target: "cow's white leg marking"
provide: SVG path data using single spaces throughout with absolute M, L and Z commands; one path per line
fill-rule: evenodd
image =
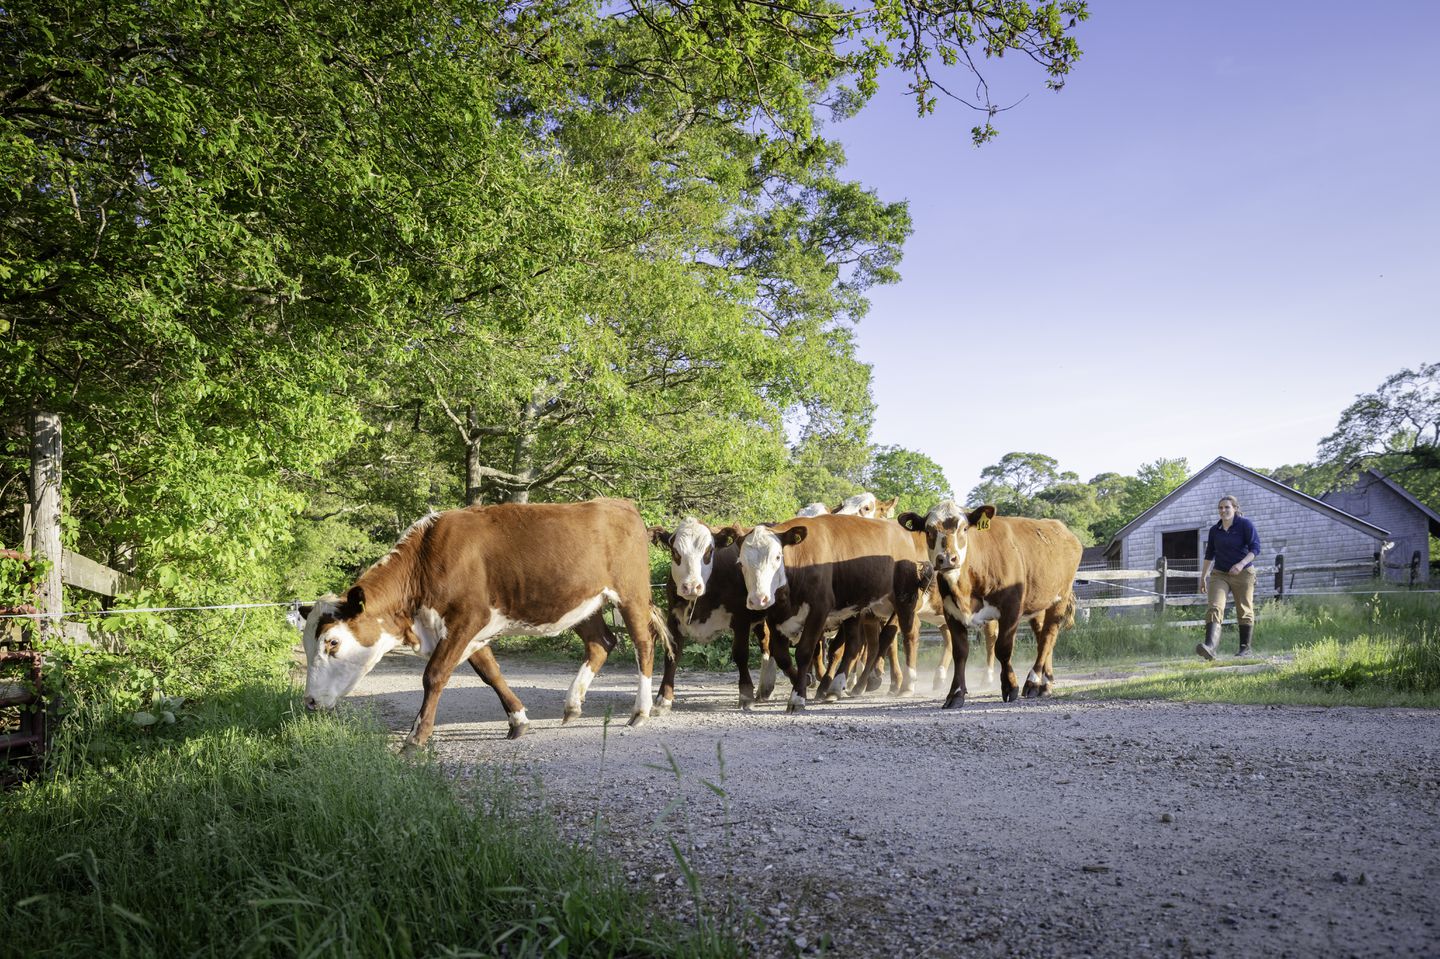
M 773 658 L 768 653 L 762 655 L 760 682 L 758 693 L 761 698 L 768 697 L 773 691 L 776 680 L 776 664 Z
M 1027 674 L 1026 682 L 1037 685 L 1044 685 L 1044 679 L 1033 669 Z
M 792 691 L 787 708 L 790 711 L 802 711 L 805 709 L 806 701 L 803 695 Z
M 847 678 L 844 671 L 840 671 L 835 676 L 829 688 L 829 693 L 833 698 L 838 698 L 848 690 L 846 684 Z
M 516 712 L 508 713 L 509 725 L 513 728 L 528 725 L 528 718 L 525 710 L 522 709 Z
M 652 677 L 640 674 L 634 712 L 631 716 L 648 717 L 651 711 L 652 689 Z
M 579 715 L 586 694 L 595 674 L 587 662 L 581 665 L 576 677 L 568 691 L 565 702 L 565 715 L 570 716 Z

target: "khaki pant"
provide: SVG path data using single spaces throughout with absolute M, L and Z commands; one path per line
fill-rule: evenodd
M 1208 606 L 1206 617 L 1207 624 L 1218 624 L 1223 622 L 1227 591 L 1233 594 L 1238 623 L 1242 625 L 1253 625 L 1254 618 L 1253 603 L 1256 574 L 1253 565 L 1247 567 L 1238 574 L 1212 569 L 1209 575 L 1207 592 Z

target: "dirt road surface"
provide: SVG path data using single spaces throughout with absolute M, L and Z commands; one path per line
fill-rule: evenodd
M 534 792 L 573 838 L 617 859 L 631 882 L 658 891 L 662 909 L 692 917 L 695 907 L 667 839 L 673 836 L 700 877 L 707 910 L 718 911 L 729 896 L 751 914 L 741 933 L 757 955 L 916 956 L 1440 956 L 1440 716 L 1424 711 L 1089 702 L 1077 695 L 1005 705 L 977 672 L 971 677 L 972 700 L 961 710 L 943 711 L 925 676 L 917 697 L 870 696 L 786 714 L 783 693 L 747 713 L 737 709 L 733 673 L 682 673 L 675 710 L 634 731 L 624 728 L 634 700 L 634 662 L 611 661 L 591 689 L 582 718 L 563 728 L 559 721 L 571 667 L 501 660 L 533 723 L 525 737 L 511 743 L 497 698 L 471 673 L 457 673 L 442 697 L 432 749 L 457 778 L 499 774 Z M 420 701 L 420 660 L 388 656 L 350 697 L 376 706 L 397 733 L 407 730 Z

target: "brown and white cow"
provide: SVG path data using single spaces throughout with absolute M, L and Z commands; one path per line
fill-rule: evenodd
M 1053 648 L 1059 631 L 1073 624 L 1074 600 L 1072 588 L 1082 549 L 1078 539 L 1059 521 L 995 516 L 995 507 L 988 505 L 967 511 L 948 499 L 931 509 L 925 517 L 905 512 L 896 522 L 911 532 L 923 532 L 952 638 L 955 672 L 944 708 L 963 705 L 966 693 L 965 664 L 968 651 L 968 630 L 998 620 L 996 655 L 1000 668 L 1003 701 L 1048 694 L 1053 680 Z M 1022 689 L 1018 688 L 1011 662 L 1016 631 L 1021 618 L 1029 619 L 1037 639 L 1037 657 Z
M 666 585 L 668 612 L 667 626 L 674 643 L 666 647 L 657 708 L 664 712 L 673 705 L 675 672 L 678 658 L 687 640 L 706 645 L 723 633 L 732 635 L 732 657 L 739 674 L 739 703 L 742 709 L 769 697 L 775 682 L 775 661 L 772 657 L 763 614 L 746 607 L 746 589 L 735 544 L 717 549 L 712 529 L 693 518 L 685 518 L 672 533 L 660 527 L 651 527 L 652 541 L 669 549 L 671 556 L 671 573 Z M 761 685 L 757 694 L 749 669 L 749 636 L 755 631 L 762 653 Z M 776 652 L 787 675 L 793 671 L 787 647 L 783 643 Z
M 740 563 L 746 586 L 748 609 L 764 612 L 772 634 L 797 643 L 796 669 L 788 711 L 803 710 L 806 702 L 805 678 L 825 632 L 869 612 L 885 623 L 894 615 L 903 634 L 910 638 L 918 626 L 913 612 L 919 590 L 929 585 L 929 565 L 915 562 L 911 538 L 896 525 L 848 515 L 824 515 L 751 528 L 727 527 L 716 534 L 717 545 L 740 544 Z M 844 689 L 844 675 L 835 677 L 833 686 Z
M 630 725 L 642 723 L 650 713 L 653 636 L 665 637 L 663 618 L 650 604 L 648 530 L 634 505 L 626 500 L 599 499 L 568 504 L 507 504 L 431 513 L 414 524 L 394 548 L 360 576 L 343 600 L 324 600 L 305 610 L 304 643 L 307 658 L 306 709 L 332 708 L 389 650 L 405 644 L 427 658 L 422 705 L 406 742 L 407 750 L 424 744 L 433 730 L 438 698 L 456 666 L 467 658 L 485 682 L 495 690 L 510 720 L 509 738 L 518 738 L 529 725 L 524 706 L 502 677 L 489 645 L 495 637 L 511 635 L 553 635 L 573 628 L 584 640 L 587 656 L 566 697 L 564 723 L 579 715 L 588 687 L 617 641 L 601 616 L 607 603 L 618 607 L 635 646 L 640 681 Z

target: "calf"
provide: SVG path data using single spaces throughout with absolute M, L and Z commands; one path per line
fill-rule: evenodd
M 650 529 L 653 541 L 669 549 L 671 556 L 671 574 L 666 584 L 668 612 L 667 628 L 675 643 L 667 648 L 657 707 L 664 712 L 673 705 L 676 664 L 685 641 L 707 644 L 724 632 L 732 635 L 732 657 L 739 675 L 739 705 L 747 709 L 754 701 L 767 699 L 775 683 L 775 667 L 763 614 L 746 607 L 746 588 L 734 544 L 717 549 L 712 531 L 693 517 L 684 519 L 672 533 L 658 526 Z M 757 696 L 749 668 L 749 635 L 756 631 L 762 654 L 761 686 Z M 789 673 L 793 671 L 787 647 L 782 643 L 778 652 L 782 667 Z
M 879 523 L 859 516 L 825 515 L 748 529 L 728 527 L 715 535 L 717 545 L 740 544 L 740 563 L 747 590 L 746 607 L 763 612 L 773 635 L 797 642 L 797 668 L 788 711 L 805 708 L 805 678 L 824 633 L 868 612 L 885 622 L 895 615 L 901 630 L 911 642 L 917 625 L 914 612 L 918 592 L 929 584 L 929 565 L 915 562 L 910 537 L 892 523 Z M 835 677 L 835 688 L 844 688 L 843 675 Z M 852 630 L 853 642 L 859 643 L 858 630 Z
M 944 707 L 962 706 L 966 695 L 965 664 L 968 651 L 968 630 L 998 620 L 998 634 L 995 650 L 1000 669 L 1003 701 L 1048 694 L 1053 680 L 1053 648 L 1059 631 L 1073 624 L 1074 601 L 1072 586 L 1082 549 L 1078 539 L 1059 521 L 995 516 L 993 505 L 967 511 L 947 499 L 931 509 L 925 517 L 905 512 L 897 522 L 906 529 L 924 535 L 952 639 L 955 673 Z M 1022 689 L 1018 688 L 1011 661 L 1015 636 L 1021 618 L 1029 619 L 1037 641 L 1037 657 Z
M 580 715 L 585 692 L 617 642 L 601 616 L 605 604 L 617 605 L 635 646 L 640 683 L 629 725 L 638 725 L 650 715 L 652 636 L 665 637 L 664 622 L 650 601 L 647 528 L 633 504 L 625 500 L 599 499 L 570 504 L 506 504 L 433 513 L 414 524 L 391 551 L 361 575 L 343 600 L 324 600 L 302 611 L 307 670 L 305 701 L 307 709 L 331 708 L 391 649 L 404 644 L 427 658 L 422 705 L 406 741 L 406 750 L 422 746 L 432 733 L 438 699 L 455 668 L 465 659 L 496 692 L 510 720 L 509 738 L 517 738 L 529 727 L 525 709 L 503 678 L 489 646 L 495 637 L 510 635 L 553 635 L 573 628 L 585 642 L 586 658 L 566 697 L 564 723 Z

